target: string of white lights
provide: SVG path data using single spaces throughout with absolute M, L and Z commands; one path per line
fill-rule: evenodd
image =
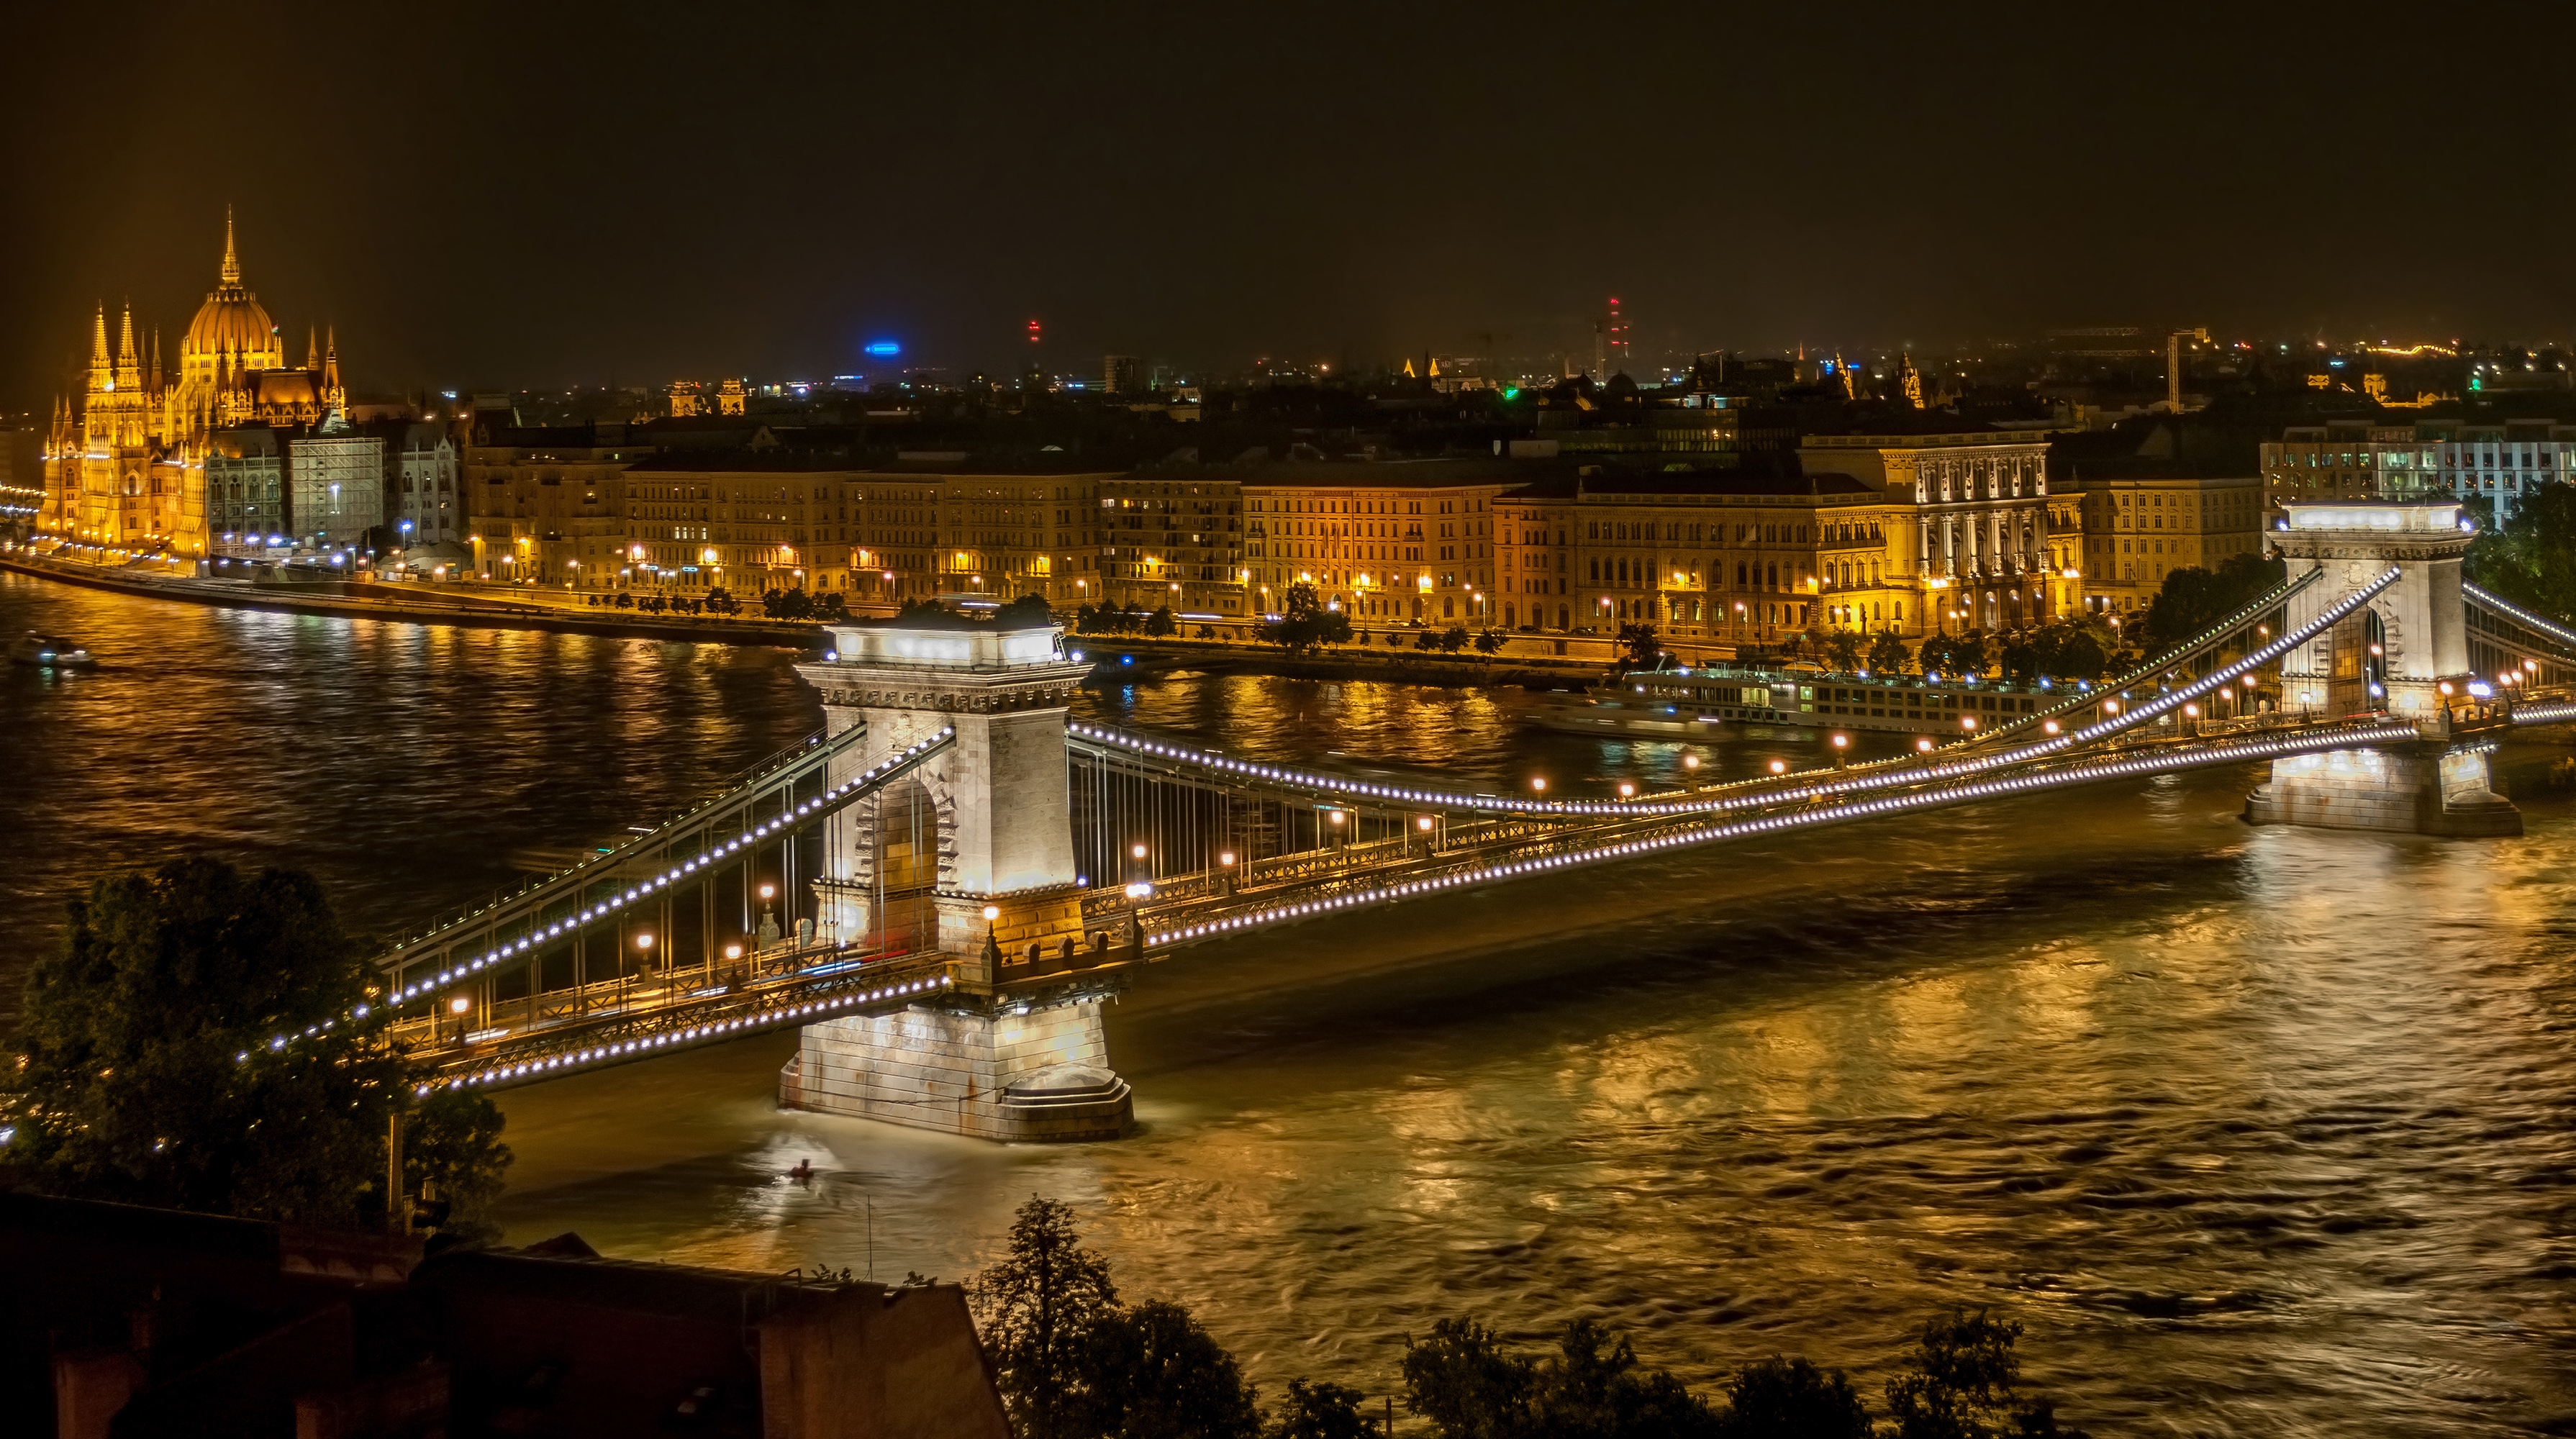
M 2412 724 L 2388 724 L 2363 730 L 2227 742 L 2193 751 L 2173 751 L 2045 771 L 2036 774 L 1976 781 L 1943 789 L 1816 808 L 1797 813 L 1694 828 L 1663 835 L 1461 871 L 1400 884 L 1259 909 L 1146 935 L 1146 944 L 1164 946 L 1518 876 L 1682 847 L 1814 827 L 1829 823 L 1900 814 L 1976 799 L 2004 797 L 2131 775 L 2272 758 L 2303 751 L 2418 738 Z
M 2393 566 L 2375 580 L 2346 594 L 2307 626 L 2280 637 L 2200 679 L 2077 731 L 1979 755 L 1873 772 L 1810 771 L 1819 778 L 1804 788 L 1735 792 L 1687 799 L 1631 802 L 1552 801 L 1374 784 L 1292 767 L 1240 761 L 1215 752 L 1094 725 L 1072 722 L 1066 729 L 1077 738 L 1229 774 L 1350 797 L 1494 812 L 1595 817 L 1720 812 L 1750 804 L 1771 805 L 1984 773 L 2095 742 L 2158 719 L 2207 692 L 2262 667 L 2340 621 L 2397 580 L 2401 572 Z
M 2521 608 L 2477 586 L 2463 582 L 2461 587 L 2463 595 L 2474 603 L 2502 614 L 2518 622 L 2548 635 L 2572 647 L 2576 647 L 2576 632 Z
M 478 1071 L 416 1086 L 416 1093 L 426 1095 L 436 1088 L 490 1085 L 506 1080 L 562 1073 L 675 1046 L 754 1030 L 775 1024 L 821 1017 L 831 1012 L 953 987 L 953 976 L 945 974 L 830 999 L 811 1001 L 665 1032 L 592 1046 L 561 1054 L 499 1064 Z
M 471 961 L 397 990 L 390 998 L 397 1005 L 521 955 L 539 944 L 617 915 L 666 891 L 672 883 L 785 829 L 820 810 L 856 797 L 954 739 L 955 729 L 949 725 L 796 808 L 686 860 L 572 917 L 497 946 Z M 281 1052 L 298 1039 L 312 1039 L 337 1027 L 339 1019 L 308 1026 L 300 1035 L 274 1035 L 265 1047 L 267 1053 Z M 365 1020 L 374 1010 L 363 1001 L 340 1019 Z M 254 1052 L 237 1053 L 237 1062 L 248 1063 Z

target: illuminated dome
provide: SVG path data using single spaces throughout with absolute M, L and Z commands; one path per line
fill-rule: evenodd
M 185 343 L 189 353 L 272 353 L 279 347 L 271 319 L 252 294 L 236 283 L 212 292 L 191 321 Z
M 202 369 L 210 378 L 217 356 L 232 356 L 235 364 L 252 370 L 284 368 L 283 345 L 268 314 L 242 283 L 228 211 L 226 243 L 218 288 L 210 293 L 191 323 L 181 349 L 183 374 L 192 376 Z

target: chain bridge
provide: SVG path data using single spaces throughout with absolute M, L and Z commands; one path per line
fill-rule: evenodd
M 825 729 L 685 810 L 496 902 L 423 928 L 383 954 L 394 1038 L 416 1062 L 420 1084 L 507 1087 L 783 1027 L 802 1033 L 781 1080 L 782 1103 L 997 1139 L 1095 1139 L 1126 1132 L 1132 1103 L 1101 1038 L 1100 1006 L 1150 963 L 1255 930 L 1382 905 L 1424 903 L 1583 866 L 2191 768 L 2269 763 L 2246 820 L 2473 837 L 2519 833 L 2520 814 L 2490 789 L 2489 754 L 2515 728 L 2576 722 L 2576 632 L 2461 582 L 2467 529 L 2453 504 L 2348 502 L 2293 505 L 2271 538 L 2290 569 L 2286 582 L 2143 667 L 1927 753 L 1613 799 L 1547 798 L 1474 783 L 1404 783 L 1244 758 L 1168 737 L 1068 720 L 1068 701 L 1087 673 L 1051 624 L 1012 629 L 949 614 L 832 628 L 834 648 L 798 671 L 822 696 Z M 2212 699 L 2250 686 L 2266 700 L 2221 720 Z

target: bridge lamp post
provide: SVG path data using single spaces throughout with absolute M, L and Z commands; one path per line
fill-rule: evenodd
M 2185 734 L 2196 733 L 2196 721 L 2199 715 L 2199 710 L 2196 703 L 2187 703 L 2183 708 L 2183 714 L 2185 718 Z
M 1622 781 L 1617 786 L 1618 795 L 1623 801 L 1634 797 L 1635 786 L 1632 782 Z
M 1833 750 L 1835 763 L 1838 768 L 1844 767 L 1845 756 L 1849 740 L 1847 735 L 1836 733 L 1829 738 Z
M 1000 963 L 997 935 L 997 923 L 1001 912 L 998 906 L 987 904 L 981 908 L 981 915 L 987 921 L 988 930 L 982 957 L 988 977 L 997 976 Z
M 639 972 L 651 970 L 651 952 L 655 937 L 650 932 L 637 934 L 636 945 L 639 952 Z
M 1685 753 L 1680 760 L 1685 773 L 1685 781 L 1688 788 L 1697 790 L 1697 771 L 1700 765 L 1699 757 L 1694 753 Z
M 468 1025 L 467 1017 L 474 1003 L 468 996 L 460 994 L 451 999 L 449 1005 L 450 1012 L 457 1018 L 457 1044 L 461 1047 L 465 1044 Z
M 1786 771 L 1786 764 L 1784 760 L 1775 759 L 1769 762 L 1768 768 L 1770 773 L 1775 776 L 1783 775 Z
M 1218 860 L 1222 875 L 1223 886 L 1226 894 L 1231 898 L 1235 893 L 1235 873 L 1236 855 L 1231 851 L 1225 851 L 1219 855 Z
M 1976 716 L 1972 715 L 1962 715 L 1961 724 L 1963 732 L 1972 735 L 1978 724 Z
M 1916 748 L 1919 753 L 1929 753 L 1934 747 L 1934 741 L 1928 737 L 1919 737 L 1916 741 Z

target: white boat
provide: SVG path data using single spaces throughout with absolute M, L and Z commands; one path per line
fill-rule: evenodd
M 95 666 L 96 660 L 86 649 L 71 641 L 29 632 L 11 646 L 8 658 L 15 663 L 50 668 L 86 668 Z

